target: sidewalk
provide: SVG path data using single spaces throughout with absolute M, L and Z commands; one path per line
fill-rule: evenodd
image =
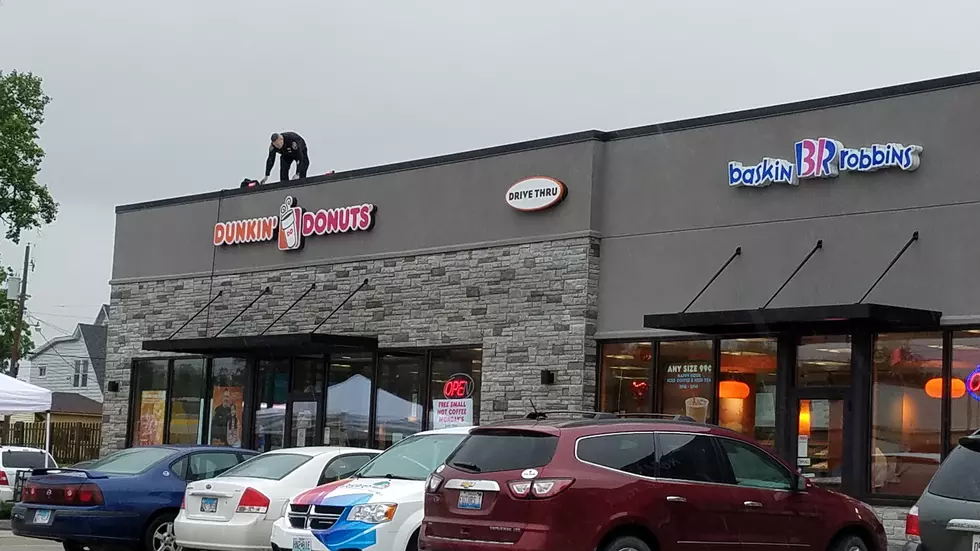
M 0 520 L 0 531 L 5 530 L 9 531 L 11 528 L 11 521 L 9 520 Z

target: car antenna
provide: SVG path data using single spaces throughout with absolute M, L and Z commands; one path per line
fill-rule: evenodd
M 535 418 L 538 418 L 539 415 L 537 410 L 534 404 L 532 399 L 528 398 L 531 408 L 534 414 Z

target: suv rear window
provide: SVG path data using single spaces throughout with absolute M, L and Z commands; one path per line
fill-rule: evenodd
M 448 460 L 450 466 L 466 471 L 483 473 L 526 469 L 540 467 L 548 464 L 554 456 L 558 442 L 558 437 L 538 432 L 527 431 L 493 430 L 470 434 Z
M 980 453 L 958 445 L 941 465 L 928 487 L 928 492 L 942 497 L 974 502 L 980 502 Z

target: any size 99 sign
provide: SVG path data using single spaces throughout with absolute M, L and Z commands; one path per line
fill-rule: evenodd
M 465 399 L 471 397 L 474 391 L 474 381 L 470 376 L 464 373 L 458 373 L 452 375 L 444 384 L 443 392 L 445 399 Z

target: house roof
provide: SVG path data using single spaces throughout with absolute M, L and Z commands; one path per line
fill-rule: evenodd
M 100 390 L 104 391 L 107 326 L 103 325 L 83 324 L 79 324 L 78 328 L 83 336 L 91 363 L 92 370 L 95 374 Z
M 51 413 L 64 413 L 85 414 L 100 415 L 102 412 L 102 404 L 85 396 L 76 393 L 60 392 L 52 392 Z

